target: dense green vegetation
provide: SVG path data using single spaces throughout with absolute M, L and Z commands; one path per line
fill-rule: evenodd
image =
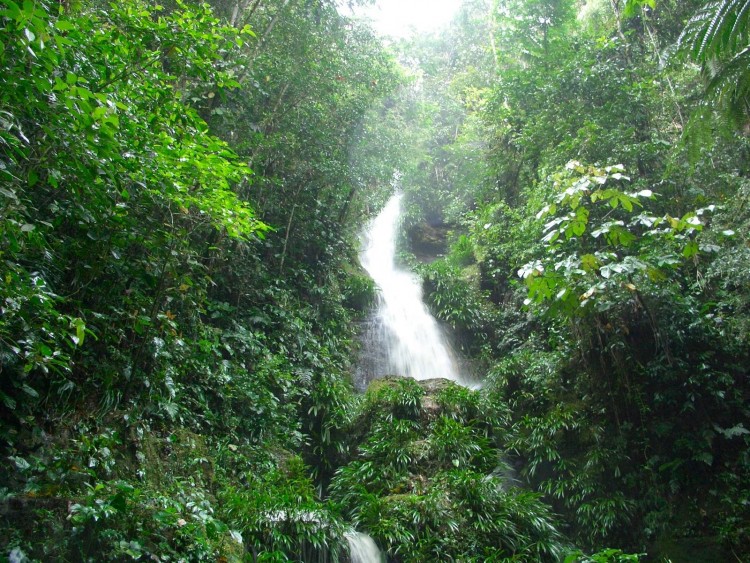
M 677 561 L 744 560 L 748 555 L 748 422 L 747 195 L 747 2 L 577 2 L 467 2 L 448 35 L 402 45 L 403 50 L 419 49 L 424 76 L 423 105 L 431 114 L 431 133 L 423 133 L 424 164 L 403 178 L 412 202 L 413 231 L 425 220 L 448 232 L 446 257 L 421 268 L 434 313 L 455 328 L 461 343 L 487 377 L 484 392 L 509 405 L 510 420 L 505 423 L 507 458 L 563 519 L 563 530 L 579 547 L 615 546 Z
M 354 458 L 339 470 L 331 485 L 331 497 L 339 501 L 345 512 L 357 526 L 367 530 L 392 554 L 403 561 L 478 561 L 511 559 L 528 561 L 557 560 L 563 552 L 561 540 L 553 525 L 549 509 L 531 492 L 507 485 L 509 473 L 497 446 L 505 437 L 495 436 L 507 405 L 492 402 L 487 398 L 445 380 L 429 380 L 425 383 L 403 378 L 394 380 L 382 379 L 372 383 L 352 424 L 352 441 L 359 446 Z
M 392 173 L 368 155 L 365 134 L 371 122 L 367 111 L 402 80 L 396 66 L 370 31 L 344 20 L 329 2 L 207 4 L 126 2 L 111 5 L 3 1 L 0 52 L 0 135 L 2 319 L 0 326 L 2 467 L 2 556 L 22 553 L 35 560 L 236 559 L 256 554 L 268 560 L 339 549 L 343 524 L 335 508 L 321 500 L 312 477 L 329 473 L 349 395 L 348 376 L 353 312 L 344 305 L 362 294 L 362 282 L 352 272 L 356 236 L 369 185 L 387 184 Z M 298 521 L 301 509 L 321 514 L 305 526 Z M 349 156 L 362 152 L 355 165 Z
M 638 561 L 640 553 L 654 561 L 742 561 L 750 556 L 750 423 L 747 402 L 750 335 L 748 132 L 748 2 L 738 0 L 466 0 L 449 30 L 385 45 L 366 25 L 340 13 L 334 0 L 217 0 L 194 2 L 0 0 L 0 561 L 347 561 L 346 531 L 368 532 L 393 561 Z M 350 383 L 357 350 L 356 320 L 366 313 L 375 290 L 356 264 L 358 230 L 386 199 L 396 169 L 409 203 L 405 231 L 414 251 L 428 233 L 447 233 L 445 257 L 418 265 L 433 312 L 450 326 L 485 387 L 476 392 L 441 381 L 378 380 L 361 396 Z

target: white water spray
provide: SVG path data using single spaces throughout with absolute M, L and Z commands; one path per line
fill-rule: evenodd
M 396 243 L 402 195 L 397 193 L 388 202 L 382 211 L 373 221 L 365 233 L 363 250 L 360 255 L 361 263 L 380 289 L 380 299 L 376 320 L 378 328 L 381 332 L 375 340 L 383 343 L 387 353 L 387 365 L 383 366 L 388 372 L 370 374 L 375 377 L 389 374 L 407 376 L 419 380 L 434 378 L 444 378 L 463 383 L 450 350 L 446 344 L 439 326 L 426 307 L 422 299 L 422 291 L 419 279 L 412 273 L 398 268 L 395 263 Z
M 374 541 L 369 535 L 357 532 L 346 533 L 346 538 L 349 544 L 350 552 L 350 557 L 351 563 L 381 563 L 383 558 L 381 553 Z

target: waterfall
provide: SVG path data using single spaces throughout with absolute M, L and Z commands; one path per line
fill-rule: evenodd
M 351 563 L 381 563 L 383 558 L 381 553 L 374 541 L 370 536 L 359 532 L 349 532 L 346 536 L 350 549 L 350 559 Z
M 360 263 L 379 287 L 379 301 L 377 310 L 365 335 L 365 373 L 360 375 L 360 379 L 368 380 L 388 374 L 407 376 L 419 380 L 434 378 L 447 378 L 463 384 L 455 362 L 440 327 L 423 302 L 420 279 L 412 273 L 397 267 L 395 258 L 402 194 L 397 193 L 388 202 L 381 212 L 370 224 L 363 237 L 363 249 L 360 255 Z

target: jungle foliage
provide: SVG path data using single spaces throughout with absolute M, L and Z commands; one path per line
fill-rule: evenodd
M 341 16 L 330 2 L 147 3 L 4 1 L 0 2 L 0 277 L 2 317 L 0 321 L 1 557 L 15 560 L 283 560 L 334 555 L 339 552 L 345 527 L 336 508 L 322 501 L 316 484 L 331 470 L 351 392 L 348 377 L 356 302 L 367 288 L 353 266 L 358 232 L 371 185 L 388 184 L 391 174 L 373 154 L 370 109 L 402 83 L 401 73 L 370 29 Z
M 748 366 L 747 113 L 747 2 L 597 2 L 497 0 L 466 2 L 448 38 L 419 39 L 424 77 L 423 103 L 437 117 L 424 137 L 424 165 L 403 178 L 412 206 L 411 223 L 435 221 L 434 201 L 442 201 L 439 221 L 449 234 L 445 257 L 419 267 L 433 312 L 453 328 L 485 380 L 484 392 L 509 405 L 504 458 L 517 463 L 521 477 L 564 519 L 564 532 L 585 550 L 602 545 L 675 561 L 742 560 L 748 556 Z
M 506 406 L 443 379 L 417 383 L 409 378 L 379 379 L 371 384 L 351 422 L 352 459 L 338 470 L 331 484 L 331 498 L 339 502 L 345 514 L 358 528 L 365 529 L 398 561 L 410 562 L 448 560 L 473 561 L 535 561 L 560 559 L 565 548 L 548 507 L 539 501 L 537 494 L 509 484 L 510 470 L 501 459 L 496 432 L 507 413 Z

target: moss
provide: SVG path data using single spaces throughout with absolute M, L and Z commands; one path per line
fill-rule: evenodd
M 381 390 L 385 388 L 396 388 L 398 382 L 401 378 L 398 376 L 387 376 L 373 380 L 369 385 L 366 392 L 368 398 L 372 399 L 373 397 L 377 397 Z
M 341 285 L 341 289 L 344 299 L 345 306 L 360 313 L 364 313 L 370 309 L 375 302 L 377 294 L 377 289 L 375 283 L 363 269 L 359 266 L 350 265 L 345 270 L 345 276 Z

